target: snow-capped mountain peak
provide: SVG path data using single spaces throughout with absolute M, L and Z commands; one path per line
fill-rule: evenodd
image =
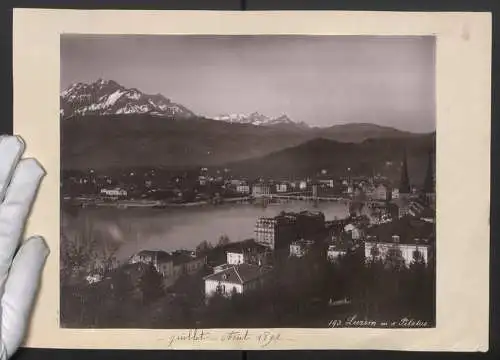
M 143 114 L 147 113 L 158 116 L 181 117 L 190 117 L 194 115 L 191 111 L 181 105 L 172 102 L 161 94 L 153 95 L 145 94 L 134 88 L 126 88 L 112 80 L 99 79 L 91 83 L 77 83 L 73 84 L 60 93 L 60 114 L 65 118 L 76 115 L 82 116 L 89 115 L 133 114 Z
M 286 114 L 284 114 L 274 119 L 270 120 L 270 124 L 295 124 L 295 122 L 290 119 Z
M 231 123 L 248 124 L 258 126 L 288 125 L 295 126 L 308 126 L 304 123 L 299 123 L 292 120 L 286 115 L 284 114 L 275 118 L 269 117 L 258 112 L 254 112 L 248 115 L 240 114 L 226 114 L 214 117 L 214 121 L 215 120 L 225 121 Z

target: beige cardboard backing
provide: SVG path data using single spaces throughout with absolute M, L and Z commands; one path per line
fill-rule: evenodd
M 30 347 L 69 348 L 202 349 L 359 349 L 482 351 L 488 350 L 489 284 L 490 123 L 491 17 L 489 13 L 302 12 L 104 11 L 42 10 L 16 9 L 14 13 L 14 130 L 27 141 L 27 155 L 38 158 L 48 172 L 38 197 L 27 231 L 45 236 L 52 251 L 43 274 L 43 281 L 26 345 Z M 406 35 L 435 35 L 437 39 L 437 307 L 437 328 L 430 329 L 270 329 L 275 334 L 280 334 L 281 339 L 264 347 L 257 337 L 263 330 L 250 330 L 250 340 L 239 342 L 221 340 L 228 331 L 221 329 L 210 330 L 210 340 L 201 341 L 181 340 L 170 343 L 172 336 L 185 335 L 188 330 L 82 330 L 60 329 L 58 321 L 59 291 L 59 82 L 60 66 L 59 39 L 61 33 L 126 34 L 307 34 L 324 35 L 347 34 Z

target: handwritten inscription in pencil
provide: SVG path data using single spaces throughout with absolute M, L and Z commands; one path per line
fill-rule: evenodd
M 226 332 L 216 334 L 206 329 L 192 329 L 190 330 L 184 331 L 169 337 L 168 342 L 168 347 L 171 348 L 188 343 L 218 342 L 222 342 L 258 344 L 258 346 L 264 348 L 268 346 L 282 341 L 281 334 L 271 331 L 259 331 L 256 333 L 250 334 L 249 329 L 241 330 L 230 330 Z

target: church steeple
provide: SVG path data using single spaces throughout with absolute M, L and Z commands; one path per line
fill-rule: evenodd
M 410 194 L 411 191 L 410 186 L 408 171 L 407 159 L 406 150 L 404 152 L 403 162 L 401 172 L 401 176 L 399 188 L 399 193 L 402 194 Z
M 423 192 L 426 194 L 433 194 L 435 191 L 434 175 L 433 162 L 432 152 L 430 151 L 429 150 L 428 157 L 428 163 L 426 175 L 424 182 Z

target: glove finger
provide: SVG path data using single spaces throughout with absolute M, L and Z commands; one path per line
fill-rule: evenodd
M 43 170 L 36 160 L 32 159 L 23 159 L 18 164 L 6 193 L 4 202 L 0 206 L 0 244 L 1 248 L 0 255 L 0 283 L 2 283 L 6 276 L 14 254 L 19 244 L 20 238 L 23 231 L 26 220 L 41 180 L 44 174 Z
M 22 155 L 24 151 L 24 144 L 21 139 L 15 136 L 0 136 L 0 155 L 1 159 L 0 164 L 0 203 L 4 200 L 5 194 L 17 164 Z
M 34 299 L 39 286 L 41 272 L 49 253 L 49 249 L 42 237 L 32 237 L 23 244 L 14 258 L 10 272 L 6 282 L 4 295 L 2 298 L 2 341 L 5 346 L 9 356 L 15 352 L 23 340 Z

